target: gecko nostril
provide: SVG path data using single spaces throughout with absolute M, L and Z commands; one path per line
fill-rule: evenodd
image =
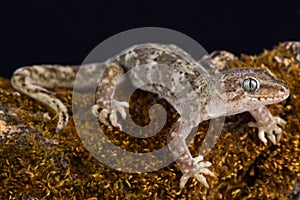
M 280 87 L 280 92 L 285 93 L 288 91 L 288 88 L 284 87 Z

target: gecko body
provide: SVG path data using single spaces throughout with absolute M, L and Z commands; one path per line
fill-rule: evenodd
M 155 93 L 164 98 L 174 107 L 181 116 L 170 134 L 172 140 L 169 147 L 183 175 L 180 181 L 180 185 L 182 189 L 190 177 L 194 177 L 207 187 L 209 187 L 204 175 L 215 176 L 208 168 L 212 163 L 203 160 L 203 156 L 192 157 L 185 141 L 192 128 L 198 125 L 202 121 L 228 115 L 233 115 L 246 111 L 250 112 L 257 122 L 248 123 L 250 127 L 258 127 L 258 134 L 261 141 L 267 144 L 267 138 L 275 145 L 280 139 L 282 131 L 278 125 L 282 125 L 286 122 L 279 117 L 273 116 L 264 105 L 277 103 L 289 97 L 289 88 L 285 82 L 274 77 L 269 70 L 248 68 L 224 70 L 226 59 L 235 59 L 232 54 L 223 53 L 213 56 L 212 68 L 204 67 L 187 53 L 174 45 L 150 44 L 141 44 L 129 48 L 104 63 L 87 65 L 85 72 L 76 78 L 85 80 L 97 70 L 102 70 L 102 77 L 97 83 L 95 80 L 83 81 L 83 86 L 90 84 L 98 84 L 96 96 L 97 100 L 92 109 L 93 114 L 103 123 L 108 126 L 121 127 L 118 122 L 117 113 L 126 118 L 125 110 L 128 106 L 128 102 L 121 102 L 113 99 L 114 90 L 119 80 L 127 71 L 132 84 L 144 90 Z M 65 127 L 68 121 L 68 113 L 64 104 L 45 88 L 62 87 L 72 87 L 78 67 L 36 66 L 20 68 L 14 74 L 11 80 L 12 85 L 18 90 L 48 105 L 58 113 L 58 119 L 57 132 Z M 171 72 L 159 73 L 163 65 L 169 68 Z M 170 88 L 155 84 L 143 84 L 147 82 L 164 83 Z M 135 69 L 139 66 L 144 66 L 141 71 Z M 225 109 L 221 103 L 225 103 Z

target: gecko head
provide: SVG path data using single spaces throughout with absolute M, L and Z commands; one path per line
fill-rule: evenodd
M 287 98 L 290 92 L 287 84 L 283 81 L 274 77 L 270 71 L 264 68 L 255 69 L 251 68 L 240 68 L 226 71 L 221 75 L 221 79 L 219 86 L 219 91 L 223 92 L 222 98 L 226 103 L 226 110 L 227 114 L 234 114 L 245 111 L 255 109 L 264 105 L 273 104 L 281 101 Z

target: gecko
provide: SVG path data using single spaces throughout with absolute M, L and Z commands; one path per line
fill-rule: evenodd
M 199 61 L 195 61 L 192 56 L 176 45 L 147 43 L 135 45 L 121 52 L 115 56 L 102 63 L 86 64 L 84 68 L 84 73 L 76 77 L 79 66 L 42 65 L 28 66 L 17 69 L 11 79 L 12 86 L 17 90 L 47 105 L 56 111 L 58 117 L 57 132 L 66 127 L 69 117 L 66 106 L 49 90 L 58 87 L 72 88 L 75 78 L 81 80 L 83 87 L 92 84 L 97 84 L 95 105 L 90 109 L 99 121 L 109 127 L 122 127 L 118 122 L 118 114 L 126 120 L 126 114 L 125 109 L 129 106 L 127 102 L 118 101 L 113 99 L 114 91 L 119 79 L 128 71 L 142 65 L 146 66 L 147 73 L 131 73 L 129 77 L 131 84 L 142 87 L 140 89 L 154 93 L 165 99 L 173 106 L 180 116 L 170 134 L 171 141 L 169 148 L 182 174 L 179 185 L 182 189 L 190 178 L 195 178 L 207 188 L 209 188 L 205 175 L 214 177 L 214 173 L 209 168 L 213 163 L 204 160 L 202 154 L 193 158 L 185 141 L 191 129 L 196 126 L 202 121 L 249 111 L 256 121 L 247 125 L 258 128 L 258 138 L 266 145 L 269 139 L 273 144 L 279 142 L 282 132 L 281 126 L 286 124 L 285 120 L 270 113 L 265 105 L 278 103 L 288 98 L 290 92 L 287 84 L 283 80 L 277 79 L 267 68 L 248 68 L 224 69 L 228 60 L 236 59 L 234 55 L 225 51 L 212 52 L 210 60 L 203 59 L 203 64 L 207 60 L 208 65 L 201 65 Z M 176 77 L 167 77 L 172 88 L 168 90 L 158 85 L 150 84 L 142 85 L 146 81 L 164 82 L 166 78 L 163 74 L 151 77 L 151 73 L 159 74 L 161 64 L 175 71 Z M 95 81 L 88 78 L 98 70 L 102 70 L 102 77 Z M 226 102 L 226 109 L 217 109 L 219 101 Z M 187 83 L 193 89 L 186 92 L 182 86 Z M 175 96 L 173 88 L 179 88 L 179 95 Z M 286 45 L 297 49 L 293 45 Z M 180 95 L 180 91 L 185 93 Z

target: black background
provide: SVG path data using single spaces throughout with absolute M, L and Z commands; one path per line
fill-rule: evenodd
M 243 1 L 233 4 L 226 1 L 212 2 L 198 1 L 198 3 L 192 3 L 188 1 L 182 1 L 166 3 L 149 1 L 132 2 L 124 1 L 120 2 L 114 1 L 69 1 L 5 1 L 0 3 L 0 76 L 9 77 L 16 68 L 26 65 L 39 64 L 80 64 L 89 52 L 102 41 L 113 35 L 126 30 L 139 27 L 152 26 L 170 28 L 181 32 L 195 39 L 209 52 L 219 49 L 226 49 L 238 55 L 242 53 L 252 54 L 259 53 L 265 49 L 270 49 L 280 41 L 293 40 L 300 40 L 300 4 L 295 1 L 287 1 L 262 3 L 250 1 Z

